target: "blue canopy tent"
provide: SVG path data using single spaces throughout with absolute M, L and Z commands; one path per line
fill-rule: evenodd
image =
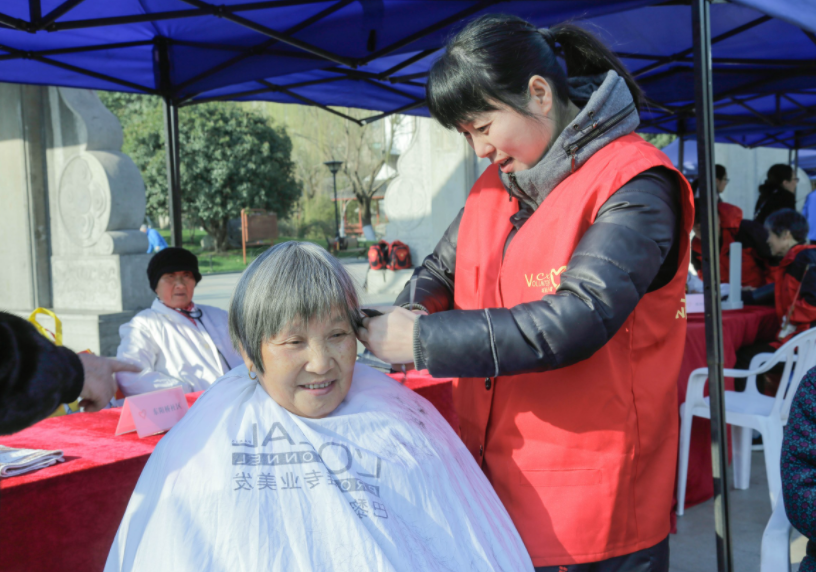
M 552 0 L 547 2 L 478 0 L 276 0 L 258 1 L 222 0 L 220 5 L 200 0 L 8 0 L 0 6 L 0 81 L 150 93 L 165 100 L 171 218 L 175 243 L 181 241 L 177 106 L 220 99 L 273 101 L 368 108 L 380 112 L 366 121 L 397 112 L 427 114 L 424 105 L 424 77 L 445 40 L 465 19 L 490 11 L 518 14 L 542 27 L 578 17 L 595 24 L 646 88 L 650 108 L 643 111 L 644 127 L 660 132 L 697 132 L 700 143 L 701 191 L 706 197 L 704 233 L 707 331 L 711 377 L 712 431 L 715 448 L 718 561 L 722 570 L 733 570 L 729 532 L 722 391 L 722 356 L 718 254 L 714 245 L 713 140 L 715 122 L 721 120 L 711 105 L 740 98 L 792 93 L 813 88 L 816 11 L 803 8 L 804 4 L 816 7 L 816 0 L 736 0 L 731 4 L 711 4 L 706 0 L 691 0 L 691 6 L 654 0 Z M 786 121 L 780 118 L 774 134 L 792 132 L 793 141 L 811 136 L 794 111 Z M 758 122 L 740 123 L 745 138 Z
M 315 105 L 339 114 L 328 105 L 367 108 L 380 112 L 362 121 L 366 123 L 397 112 L 425 115 L 424 84 L 428 70 L 447 37 L 467 18 L 490 11 L 516 13 L 542 26 L 577 18 L 600 33 L 620 55 L 645 88 L 651 104 L 643 113 L 643 130 L 657 132 L 695 132 L 690 8 L 686 5 L 658 5 L 655 0 L 474 1 L 301 0 L 231 1 L 218 5 L 199 0 L 7 0 L 0 9 L 0 80 L 148 93 L 162 96 L 166 102 L 171 218 L 176 239 L 180 220 L 180 200 L 178 191 L 177 106 L 212 100 L 263 100 Z M 815 27 L 794 0 L 739 0 L 734 4 L 712 5 L 716 113 L 718 136 L 726 126 L 737 143 L 750 144 L 766 139 L 804 146 L 816 142 L 816 128 L 810 108 L 816 108 L 816 93 L 798 95 L 794 91 L 813 84 L 816 65 L 813 29 L 800 29 L 784 20 Z M 765 93 L 781 93 L 764 99 L 776 101 L 776 118 L 770 112 L 774 102 L 754 101 Z M 724 102 L 735 109 L 719 109 Z M 783 132 L 779 126 L 796 126 Z
M 816 107 L 816 91 L 800 96 L 806 101 L 792 102 L 786 97 L 816 87 L 816 34 L 810 30 L 758 11 L 749 2 L 712 4 L 714 93 L 718 115 L 739 115 L 730 119 L 728 126 L 759 123 L 766 126 L 775 121 L 769 107 L 750 109 L 761 94 L 780 94 L 781 101 L 773 105 L 774 113 L 790 111 L 794 122 Z M 678 133 L 678 119 L 685 116 L 687 132 L 693 132 L 694 89 L 689 5 L 672 4 L 652 5 L 601 15 L 595 10 L 588 11 L 578 21 L 602 36 L 639 80 L 652 104 L 643 114 L 643 130 Z M 418 104 L 424 97 L 424 84 L 428 69 L 439 53 L 444 37 L 436 34 L 411 51 L 374 60 L 354 70 L 340 65 L 294 74 L 277 73 L 273 76 L 225 86 L 184 99 L 184 103 L 226 99 L 275 101 L 291 104 L 306 99 L 323 104 L 427 115 L 427 109 Z M 522 15 L 543 26 L 560 20 L 556 17 L 536 18 L 537 14 L 514 10 L 510 4 L 499 5 L 500 10 Z M 793 2 L 777 2 L 773 4 L 787 5 L 793 11 Z M 440 41 L 424 50 L 431 40 Z M 783 116 L 777 123 L 789 124 Z M 734 109 L 720 109 L 725 103 Z

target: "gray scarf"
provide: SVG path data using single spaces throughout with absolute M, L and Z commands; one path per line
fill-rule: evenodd
M 578 105 L 587 102 L 576 118 L 565 128 L 539 162 L 532 168 L 516 173 L 505 174 L 500 172 L 501 179 L 510 194 L 532 210 L 540 206 L 551 191 L 574 171 L 581 167 L 594 153 L 612 141 L 634 131 L 639 126 L 639 115 L 633 105 L 633 99 L 624 79 L 611 69 L 606 75 L 570 78 L 570 99 Z

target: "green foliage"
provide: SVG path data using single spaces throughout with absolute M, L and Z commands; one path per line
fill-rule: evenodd
M 301 186 L 295 177 L 295 166 L 291 158 L 292 143 L 284 129 L 271 127 L 264 117 L 233 104 L 213 103 L 183 107 L 179 113 L 182 207 L 186 218 L 203 227 L 213 238 L 218 252 L 227 249 L 227 227 L 229 219 L 238 217 L 242 208 L 261 208 L 276 212 L 280 220 L 287 217 L 301 195 Z M 154 97 L 123 94 L 100 94 L 103 101 L 119 117 L 125 131 L 124 152 L 130 156 L 141 170 L 147 191 L 147 213 L 154 218 L 167 214 L 167 185 L 161 100 Z
M 659 149 L 661 149 L 665 147 L 674 141 L 678 136 L 671 134 L 662 134 L 642 133 L 638 133 L 643 139 L 649 142 Z
M 280 233 L 292 236 L 298 239 L 305 239 L 326 244 L 325 240 L 335 236 L 335 219 L 334 204 L 326 195 L 316 195 L 309 200 L 302 200 L 297 214 L 279 223 Z

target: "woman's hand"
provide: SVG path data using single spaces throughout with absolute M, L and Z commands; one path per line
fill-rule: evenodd
M 384 309 L 378 308 L 383 315 L 364 319 L 362 328 L 358 330 L 358 338 L 376 357 L 388 363 L 395 364 L 408 364 L 413 362 L 413 330 L 415 322 L 422 312 L 412 312 L 400 307 L 393 306 Z

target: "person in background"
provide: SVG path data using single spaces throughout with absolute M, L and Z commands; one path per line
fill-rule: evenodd
M 816 242 L 816 191 L 813 191 L 807 195 L 804 203 L 802 213 L 808 221 L 809 227 L 808 239 L 812 245 Z
M 767 242 L 768 232 L 764 226 L 752 220 L 742 218 L 742 210 L 734 205 L 720 201 L 718 207 L 720 230 L 719 236 L 720 254 L 720 280 L 724 283 L 729 281 L 730 273 L 730 245 L 735 242 L 742 243 L 742 288 L 757 288 L 764 285 L 769 281 L 772 256 Z M 694 237 L 691 244 L 692 252 L 691 263 L 702 281 L 702 254 L 701 229 L 702 211 L 699 199 L 695 199 Z
M 766 181 L 759 188 L 759 196 L 756 204 L 754 218 L 759 224 L 764 224 L 769 215 L 782 209 L 796 209 L 796 188 L 799 180 L 790 165 L 780 164 L 775 164 L 768 171 Z
M 47 417 L 62 403 L 71 403 L 80 397 L 83 411 L 95 412 L 108 404 L 116 390 L 113 374 L 122 371 L 138 372 L 140 368 L 131 364 L 86 353 L 78 354 L 65 347 L 57 346 L 37 331 L 32 324 L 22 318 L 0 311 L 0 434 L 5 435 L 17 432 Z
M 716 163 L 715 168 L 715 182 L 718 195 L 719 213 L 726 213 L 728 216 L 736 218 L 738 215 L 741 220 L 743 217 L 743 213 L 741 209 L 735 205 L 726 202 L 722 200 L 722 196 L 729 182 L 729 180 L 726 168 L 722 165 Z M 695 196 L 697 196 L 696 189 L 695 187 Z
M 803 215 L 791 209 L 783 209 L 770 215 L 765 223 L 768 233 L 768 244 L 772 255 L 781 258 L 780 264 L 772 269 L 775 307 L 780 323 L 777 339 L 769 343 L 762 343 L 746 346 L 737 351 L 736 369 L 749 369 L 752 358 L 759 353 L 772 353 L 795 335 L 809 329 L 816 320 L 816 246 L 807 245 L 808 224 Z M 758 389 L 767 394 L 773 394 L 773 376 L 767 376 L 763 378 L 757 377 Z M 735 387 L 739 392 L 745 388 L 745 378 L 735 379 Z
M 816 410 L 813 406 L 816 402 L 816 367 L 803 377 L 793 399 L 789 419 L 784 432 L 781 457 L 782 496 L 784 503 L 785 512 L 792 526 L 808 538 L 806 553 L 799 567 L 800 572 L 816 572 L 816 545 L 812 539 L 816 539 Z
M 121 341 L 116 358 L 139 365 L 142 369 L 141 373 L 120 373 L 117 378 L 124 395 L 129 396 L 180 385 L 186 393 L 204 390 L 225 373 L 243 363 L 241 356 L 235 352 L 229 338 L 227 312 L 218 308 L 193 303 L 194 290 L 201 277 L 196 256 L 184 248 L 170 247 L 159 252 L 150 261 L 147 271 L 150 286 L 157 296 L 151 307 L 139 313 L 129 322 L 120 327 Z
M 715 179 L 718 195 L 722 195 L 726 188 L 729 182 L 729 177 L 728 179 L 726 168 L 719 164 L 715 164 Z M 699 179 L 696 179 L 690 183 L 695 198 L 699 198 Z M 722 202 L 721 196 L 717 198 Z
M 722 165 L 716 163 L 715 168 L 716 187 L 717 189 L 718 195 L 722 195 L 728 185 L 729 181 L 726 168 Z
M 149 245 L 147 253 L 151 253 L 158 252 L 168 247 L 166 241 L 156 229 L 150 228 L 143 224 L 140 228 L 140 231 L 146 233 L 149 241 Z

